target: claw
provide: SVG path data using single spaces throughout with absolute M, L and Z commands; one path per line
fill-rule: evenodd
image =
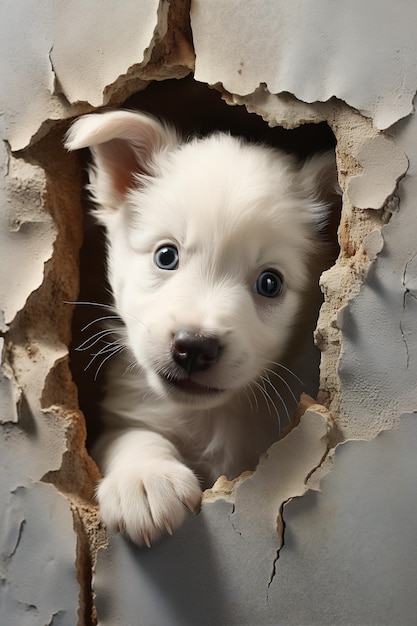
M 121 535 L 124 535 L 126 532 L 126 527 L 124 523 L 123 522 L 119 522 L 118 526 L 118 530 Z
M 151 545 L 149 536 L 145 533 L 143 533 L 142 536 L 143 540 L 145 544 L 148 548 L 151 548 Z
M 163 523 L 166 530 L 169 535 L 172 536 L 173 534 L 173 530 L 171 526 L 167 520 L 164 520 Z

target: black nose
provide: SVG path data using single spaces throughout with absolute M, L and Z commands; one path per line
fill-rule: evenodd
M 174 361 L 189 373 L 204 370 L 208 368 L 219 359 L 222 349 L 219 339 L 212 335 L 192 330 L 182 329 L 177 331 L 173 339 L 172 346 L 172 354 Z

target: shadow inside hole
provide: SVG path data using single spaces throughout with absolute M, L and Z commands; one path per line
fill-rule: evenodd
M 223 101 L 219 92 L 189 77 L 181 80 L 154 81 L 144 90 L 130 97 L 120 108 L 145 111 L 170 122 L 186 137 L 192 134 L 205 135 L 215 130 L 226 131 L 236 136 L 242 136 L 251 141 L 261 142 L 294 154 L 302 160 L 312 153 L 335 148 L 336 140 L 327 123 L 307 124 L 290 130 L 279 127 L 270 128 L 257 114 L 247 112 L 245 106 L 231 106 Z M 76 307 L 73 318 L 73 340 L 70 349 L 71 368 L 78 388 L 80 406 L 87 418 L 88 448 L 100 433 L 99 404 L 103 394 L 105 366 L 100 366 L 106 355 L 92 356 L 101 348 L 96 346 L 90 350 L 76 350 L 86 339 L 103 327 L 91 322 L 110 313 L 99 306 L 81 305 Z M 84 241 L 80 256 L 80 286 L 79 301 L 111 305 L 111 296 L 105 276 L 105 239 L 103 230 L 90 215 L 88 198 L 86 193 L 84 197 L 85 208 Z M 337 230 L 340 218 L 340 206 L 336 206 L 322 235 L 326 243 L 327 253 L 316 276 L 333 264 L 338 255 Z M 306 384 L 305 389 L 300 388 L 293 390 L 297 396 L 304 390 L 314 397 L 318 390 L 319 367 L 320 357 L 318 350 L 311 345 L 307 356 L 299 355 L 308 362 L 308 372 L 303 374 L 303 380 Z M 321 295 L 315 282 L 313 301 L 318 313 L 322 300 Z M 90 153 L 87 149 L 81 155 L 86 169 Z M 289 412 L 295 408 L 295 402 L 288 395 Z M 291 363 L 291 358 L 286 359 L 298 374 L 299 363 Z M 305 329 L 311 338 L 315 325 Z M 87 331 L 82 333 L 83 327 L 90 325 Z

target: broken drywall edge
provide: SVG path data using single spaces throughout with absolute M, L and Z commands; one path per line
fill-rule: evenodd
M 57 121 L 91 112 L 92 106 L 119 105 L 130 96 L 144 88 L 150 81 L 171 78 L 182 78 L 194 68 L 194 53 L 188 28 L 188 0 L 151 0 L 147 3 L 127 2 L 117 7 L 111 4 L 98 14 L 91 5 L 75 1 L 56 10 L 47 3 L 32 6 L 30 11 L 24 7 L 15 7 L 5 20 L 0 20 L 0 38 L 4 45 L 4 62 L 0 67 L 0 81 L 8 86 L 8 97 L 3 107 L 4 136 L 14 152 L 25 149 L 44 136 Z M 76 13 L 79 26 L 76 32 L 68 27 Z M 1 27 L 8 23 L 9 18 L 20 24 L 14 28 L 14 23 L 2 34 Z M 10 37 L 13 31 L 22 33 L 17 42 Z M 25 89 L 22 93 L 20 78 L 25 75 Z M 81 40 L 80 28 L 86 32 Z M 114 42 L 119 50 L 114 54 Z M 10 74 L 9 67 L 16 69 Z
M 0 424 L 3 424 L 7 422 L 18 423 L 19 419 L 19 408 L 22 397 L 22 391 L 15 380 L 12 369 L 7 362 L 3 361 L 0 364 L 0 405 L 1 409 L 0 414 Z M 0 355 L 3 355 L 4 339 L 0 336 Z
M 243 96 L 254 93 L 263 82 L 273 94 L 293 93 L 298 99 L 307 103 L 326 102 L 335 96 L 371 119 L 377 128 L 386 129 L 412 112 L 417 80 L 417 68 L 410 50 L 415 48 L 414 35 L 409 27 L 410 19 L 417 20 L 417 9 L 399 10 L 396 6 L 385 3 L 380 5 L 377 20 L 373 5 L 336 5 L 328 0 L 321 0 L 313 4 L 305 3 L 301 12 L 298 6 L 283 1 L 263 3 L 261 12 L 257 1 L 245 2 L 245 11 L 240 11 L 240 0 L 211 0 L 210 4 L 203 0 L 194 0 L 191 7 L 191 21 L 196 57 L 195 78 L 209 84 L 221 83 L 228 92 Z M 323 28 L 323 15 L 327 24 L 335 24 L 334 30 Z M 239 38 L 229 36 L 231 32 L 239 32 Z M 369 46 L 370 35 L 373 43 Z
M 250 512 L 254 506 L 264 512 L 256 532 L 276 535 L 277 522 L 283 503 L 293 497 L 301 495 L 306 491 L 306 482 L 310 474 L 321 464 L 328 449 L 329 430 L 331 425 L 329 413 L 323 408 L 313 404 L 303 415 L 298 426 L 294 428 L 282 439 L 271 446 L 261 459 L 254 473 L 236 486 L 234 502 L 235 506 L 232 517 L 234 529 L 246 539 L 250 539 L 253 530 Z
M 352 204 L 359 209 L 380 209 L 394 192 L 400 178 L 405 175 L 408 168 L 408 159 L 402 150 L 392 141 L 381 135 L 366 139 L 355 147 L 353 153 L 363 169 L 361 173 L 353 176 L 349 179 L 346 192 Z
M 229 480 L 223 475 L 219 477 L 211 488 L 207 489 L 203 492 L 202 505 L 221 499 L 234 504 L 236 490 L 237 486 L 252 475 L 253 471 L 248 471 L 242 473 L 239 477 L 233 480 Z
M 109 21 L 107 10 L 96 11 L 95 6 L 89 3 L 78 2 L 77 21 L 79 26 L 76 30 L 66 27 L 74 18 L 74 3 L 61 6 L 54 16 L 52 39 L 53 46 L 50 54 L 51 62 L 61 90 L 68 102 L 73 103 L 84 101 L 95 107 L 108 103 L 104 101 L 104 93 L 107 86 L 112 84 L 127 71 L 130 66 L 137 64 L 146 64 L 150 57 L 153 46 L 166 33 L 169 4 L 158 0 L 151 0 L 146 3 L 121 3 Z M 118 53 L 114 54 L 114 41 L 118 42 Z M 95 34 L 94 39 L 87 34 L 93 29 Z M 81 36 L 84 45 L 76 45 Z M 80 32 L 81 28 L 86 33 L 84 38 Z
M 57 98 L 51 99 L 50 91 L 53 77 L 49 59 L 49 51 L 51 47 L 50 27 L 51 23 L 51 5 L 49 1 L 28 6 L 15 4 L 12 11 L 4 7 L 0 27 L 0 40 L 2 44 L 2 63 L 0 63 L 0 83 L 6 86 L 2 100 L 2 124 L 5 128 L 1 138 L 8 140 L 12 150 L 18 150 L 27 146 L 35 132 L 54 111 L 64 114 L 65 106 Z
M 299 426 L 301 420 L 308 410 L 312 410 L 325 416 L 329 429 L 333 424 L 333 419 L 325 407 L 318 405 L 316 401 L 305 393 L 302 393 L 294 414 L 290 422 L 287 427 L 281 430 L 279 440 L 261 456 L 258 465 L 255 470 L 246 471 L 241 474 L 235 479 L 229 480 L 224 476 L 220 476 L 211 488 L 206 489 L 203 494 L 202 504 L 221 499 L 235 504 L 235 497 L 239 486 L 246 480 L 253 476 L 256 471 L 263 465 L 271 450 L 278 446 L 281 440 L 288 436 L 289 433 Z
M 417 301 L 407 294 L 407 288 L 404 284 L 404 271 L 410 280 L 417 268 L 412 260 L 417 254 L 415 230 L 416 165 L 415 152 L 417 129 L 417 119 L 415 115 L 396 128 L 392 137 L 397 147 L 407 155 L 409 166 L 407 173 L 400 181 L 396 193 L 399 200 L 399 207 L 382 230 L 384 248 L 362 282 L 361 290 L 351 300 L 341 316 L 339 325 L 343 332 L 343 350 L 339 361 L 340 391 L 340 405 L 334 409 L 338 414 L 338 423 L 346 437 L 370 437 L 397 424 L 400 414 L 417 406 L 417 391 L 415 374 L 417 366 L 417 356 L 415 336 L 417 313 Z
M 241 96 L 226 92 L 224 96 L 225 100 L 231 104 L 244 105 L 248 111 L 258 114 L 271 126 L 279 125 L 287 129 L 292 129 L 303 124 L 314 123 L 325 121 L 334 115 L 332 112 L 338 105 L 337 100 L 324 103 L 317 102 L 309 104 L 299 100 L 292 94 L 288 93 L 275 94 L 271 94 L 268 90 L 266 85 L 261 85 L 253 93 L 246 96 Z

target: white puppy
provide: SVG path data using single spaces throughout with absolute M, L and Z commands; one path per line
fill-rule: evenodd
M 310 280 L 310 265 L 320 250 L 317 233 L 326 218 L 326 203 L 321 199 L 323 186 L 337 187 L 334 155 L 317 155 L 300 167 L 293 158 L 279 151 L 219 133 L 182 142 L 175 131 L 146 114 L 120 111 L 84 116 L 74 123 L 68 134 L 66 146 L 69 150 L 90 147 L 93 157 L 89 188 L 96 205 L 95 215 L 106 228 L 108 247 L 108 273 L 117 315 L 124 323 L 107 349 L 115 351 L 102 410 L 106 431 L 92 451 L 104 475 L 97 492 L 102 518 L 107 528 L 125 531 L 136 543 L 148 545 L 166 531 L 170 533 L 185 519 L 186 509 L 198 510 L 202 485 L 208 485 L 223 473 L 231 478 L 255 466 L 260 455 L 277 437 L 281 387 L 285 371 L 280 364 Z

